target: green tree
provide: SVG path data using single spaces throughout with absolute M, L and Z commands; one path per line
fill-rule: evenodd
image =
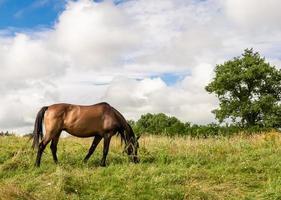
M 149 133 L 153 134 L 172 135 L 180 135 L 185 134 L 186 130 L 186 128 L 190 126 L 190 124 L 189 123 L 185 123 L 185 124 L 175 117 L 170 117 L 162 113 L 154 114 L 148 113 L 146 114 L 141 116 L 141 118 L 135 123 L 133 127 L 136 132 L 139 133 Z
M 253 52 L 253 49 L 246 49 L 241 57 L 236 57 L 222 64 L 216 65 L 215 72 L 215 76 L 211 83 L 206 86 L 206 90 L 210 93 L 215 93 L 219 100 L 219 108 L 213 111 L 219 121 L 222 122 L 226 119 L 231 118 L 233 122 L 240 123 L 244 126 L 253 126 L 257 125 L 264 126 L 276 126 L 276 123 L 280 121 L 279 113 L 280 115 L 280 108 L 279 104 L 281 95 L 281 71 L 272 66 L 268 63 L 257 52 Z

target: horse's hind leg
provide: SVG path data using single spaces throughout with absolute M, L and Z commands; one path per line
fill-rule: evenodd
M 51 138 L 49 137 L 44 137 L 44 138 L 40 143 L 38 149 L 36 161 L 35 165 L 38 167 L 40 166 L 42 154 L 47 145 L 51 140 Z
M 96 148 L 100 141 L 101 141 L 102 137 L 97 135 L 96 137 L 95 135 L 95 137 L 90 148 L 88 153 L 84 159 L 84 162 L 87 162 L 88 160 L 94 152 Z
M 46 127 L 46 133 L 42 141 L 39 145 L 37 156 L 36 162 L 35 165 L 39 167 L 41 162 L 41 158 L 44 150 L 48 144 L 51 140 L 56 140 L 57 137 L 57 141 L 54 142 L 57 142 L 52 144 L 54 145 L 51 145 L 53 156 L 56 151 L 56 146 L 58 141 L 58 137 L 60 136 L 61 130 L 58 126 L 51 126 L 45 125 Z M 55 147 L 55 148 L 52 148 L 52 146 Z
M 53 138 L 50 146 L 51 152 L 52 150 L 53 159 L 55 163 L 58 163 L 58 159 L 56 154 L 57 152 L 57 145 L 59 140 L 60 134 L 59 134 L 54 138 Z

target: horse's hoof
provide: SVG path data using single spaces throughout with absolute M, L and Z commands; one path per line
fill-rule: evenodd
M 101 167 L 106 167 L 106 164 L 105 163 L 101 163 L 100 166 Z

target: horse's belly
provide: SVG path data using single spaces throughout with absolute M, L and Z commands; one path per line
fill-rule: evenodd
M 101 134 L 100 132 L 96 132 L 92 131 L 93 132 L 78 131 L 73 131 L 65 130 L 66 132 L 74 136 L 79 137 L 92 137 L 98 135 L 102 136 L 101 135 Z
M 101 120 L 98 118 L 79 118 L 81 119 L 70 121 L 65 123 L 65 126 L 64 130 L 70 134 L 79 137 L 89 137 L 97 135 L 101 135 L 102 129 L 102 120 Z

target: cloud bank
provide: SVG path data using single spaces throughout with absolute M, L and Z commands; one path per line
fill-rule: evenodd
M 89 0 L 68 1 L 63 12 L 59 16 L 54 26 L 48 29 L 20 31 L 8 35 L 9 30 L 0 30 L 0 78 L 2 82 L 0 86 L 0 130 L 31 131 L 36 113 L 41 106 L 59 102 L 64 102 L 80 104 L 92 104 L 102 101 L 107 101 L 121 111 L 127 118 L 135 119 L 148 112 L 163 112 L 170 115 L 174 115 L 185 121 L 196 123 L 209 123 L 214 121 L 214 117 L 210 112 L 218 105 L 215 97 L 206 93 L 204 87 L 212 79 L 214 66 L 242 53 L 243 49 L 252 47 L 264 56 L 272 63 L 280 66 L 281 51 L 281 43 L 280 8 L 280 1 L 276 0 L 245 1 L 239 0 L 208 0 L 204 1 L 184 0 L 125 1 L 117 5 L 108 0 L 100 3 Z M 164 74 L 175 74 L 182 77 L 170 85 L 162 78 Z

